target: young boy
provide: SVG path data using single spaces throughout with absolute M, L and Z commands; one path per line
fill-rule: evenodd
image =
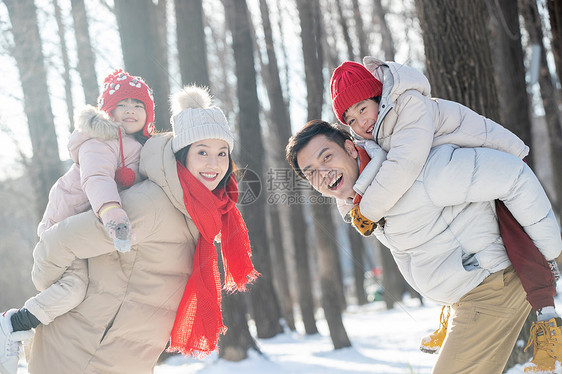
M 425 164 L 413 183 L 371 231 L 391 252 L 400 270 L 410 285 L 425 297 L 444 305 L 451 305 L 450 326 L 433 373 L 501 373 L 530 308 L 523 287 L 509 261 L 501 237 L 494 206 L 496 198 L 502 200 L 518 220 L 523 223 L 524 230 L 547 256 L 557 257 L 562 249 L 559 227 L 547 197 L 533 173 L 519 158 L 504 152 L 481 147 L 466 148 L 445 144 L 431 149 Z M 367 173 L 378 174 L 386 161 L 385 152 L 372 141 L 367 153 L 353 143 L 350 135 L 333 125 L 318 120 L 311 122 L 291 138 L 287 147 L 287 159 L 296 172 L 322 194 L 344 200 L 353 200 L 357 194 L 355 190 L 357 179 Z M 535 343 L 535 355 L 525 372 L 551 372 L 562 353 L 562 346 L 556 341 L 562 332 L 556 320 L 533 324 L 530 343 Z M 377 206 L 366 204 L 363 208 L 367 216 L 378 210 Z
M 388 154 L 377 173 L 362 173 L 357 182 L 355 199 L 339 203 L 342 213 L 349 212 L 349 217 L 362 234 L 369 235 L 375 225 L 410 187 L 425 163 L 431 148 L 443 144 L 452 144 L 463 147 L 486 147 L 510 153 L 522 159 L 528 154 L 529 149 L 517 136 L 493 121 L 478 114 L 459 103 L 430 97 L 430 85 L 425 76 L 414 69 L 394 62 L 385 63 L 373 57 L 364 57 L 365 66 L 352 62 L 345 62 L 334 71 L 330 82 L 333 108 L 340 122 L 351 127 L 359 141 L 359 145 L 368 148 L 369 141 L 374 141 Z M 559 274 L 555 258 L 543 249 L 538 250 L 499 200 L 496 205 L 500 228 L 507 253 L 520 277 L 529 301 L 536 313 L 539 322 L 549 321 L 555 325 L 557 314 L 554 307 L 555 283 L 553 274 Z M 436 353 L 445 336 L 447 319 L 445 310 L 441 318 L 442 326 L 429 337 L 422 340 L 421 350 Z M 363 206 L 373 206 L 366 215 Z

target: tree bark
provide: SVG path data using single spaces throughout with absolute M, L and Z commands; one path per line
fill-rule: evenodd
M 331 214 L 330 205 L 318 203 L 312 204 L 314 225 L 318 244 L 320 279 L 322 294 L 322 305 L 335 349 L 352 346 L 350 342 L 343 324 L 341 311 L 345 308 L 342 304 L 343 288 L 341 281 L 341 273 L 337 251 L 336 242 L 332 236 L 335 230 Z M 323 65 L 322 52 L 322 35 L 319 4 L 318 0 L 311 1 L 307 0 L 297 0 L 297 5 L 300 21 L 302 43 L 307 91 L 307 103 L 308 119 L 320 118 L 321 114 L 323 98 L 323 84 L 322 69 Z M 319 197 L 318 192 L 313 192 L 313 196 Z
M 185 85 L 195 83 L 199 85 L 209 86 L 210 84 L 208 71 L 207 52 L 203 21 L 204 15 L 202 5 L 202 0 L 175 0 L 176 24 L 178 52 L 182 82 Z
M 346 18 L 344 14 L 343 9 L 341 4 L 341 0 L 335 0 L 335 2 L 338 14 L 338 21 L 342 29 L 342 33 L 347 50 L 348 59 L 352 61 L 356 58 L 354 53 Z
M 115 10 L 121 41 L 125 68 L 130 74 L 141 76 L 154 92 L 155 105 L 156 125 L 159 130 L 171 131 L 168 100 L 170 90 L 168 76 L 167 48 L 162 42 L 160 19 L 161 19 L 161 10 L 150 0 L 115 0 Z
M 540 91 L 545 112 L 545 117 L 547 124 L 549 135 L 553 165 L 554 182 L 556 195 L 556 205 L 558 213 L 562 212 L 562 163 L 558 162 L 562 159 L 562 131 L 559 111 L 557 107 L 557 93 L 555 89 L 547 63 L 545 47 L 543 43 L 543 37 L 542 26 L 536 2 L 528 0 L 522 0 L 520 3 L 521 11 L 529 37 L 530 43 L 540 46 L 540 57 L 539 80 Z
M 257 175 L 264 182 L 264 152 L 259 115 L 259 103 L 257 95 L 256 73 L 255 69 L 253 44 L 250 31 L 250 22 L 248 9 L 245 0 L 223 0 L 228 25 L 231 31 L 237 81 L 237 92 L 239 107 L 238 117 L 240 140 L 240 157 L 242 165 L 247 165 L 247 169 Z M 268 244 L 265 202 L 265 194 L 261 193 L 253 203 L 243 206 L 244 216 L 250 236 L 253 252 L 253 261 L 257 269 L 262 275 L 258 281 L 253 285 L 251 295 L 254 316 L 258 338 L 270 338 L 282 332 L 279 308 L 271 276 L 271 257 Z
M 65 99 L 67 110 L 69 128 L 69 132 L 74 131 L 74 108 L 72 94 L 72 84 L 70 76 L 70 67 L 66 43 L 65 30 L 60 8 L 58 0 L 54 0 L 53 4 L 55 11 L 55 17 L 57 25 L 59 38 L 60 42 L 62 62 L 63 62 L 63 70 L 62 74 L 65 91 Z
M 358 305 L 363 305 L 367 303 L 366 291 L 364 286 L 365 272 L 365 248 L 360 235 L 352 225 L 348 225 L 348 238 L 349 236 L 351 250 L 353 267 L 354 283 L 355 292 Z
M 369 55 L 367 39 L 365 34 L 361 8 L 360 8 L 358 0 L 352 0 L 353 12 L 353 16 L 355 23 L 355 28 L 359 45 L 359 58 L 361 59 L 366 56 Z
M 390 29 L 386 21 L 386 10 L 383 6 L 381 0 L 373 0 L 373 18 L 375 24 L 379 24 L 382 41 L 382 48 L 384 52 L 384 59 L 388 61 L 394 61 L 395 57 L 395 52 L 394 43 Z
M 513 0 L 486 0 L 491 13 L 490 22 L 491 29 L 490 37 L 492 56 L 499 102 L 499 111 L 502 125 L 516 134 L 528 145 L 532 145 L 531 126 L 531 120 L 529 108 L 529 98 L 525 78 L 525 70 L 521 40 L 518 6 Z M 534 164 L 530 153 L 525 160 L 530 166 Z
M 551 33 L 552 37 L 551 42 L 551 47 L 554 58 L 559 82 L 562 82 L 562 3 L 558 0 L 547 0 L 546 3 L 549 15 Z
M 74 30 L 76 42 L 78 58 L 77 68 L 81 79 L 86 104 L 96 105 L 99 92 L 98 82 L 95 67 L 95 56 L 93 52 L 88 29 L 88 19 L 85 7 L 84 0 L 71 0 L 71 8 L 74 24 Z
M 12 33 L 14 41 L 13 55 L 16 61 L 21 81 L 24 99 L 24 110 L 27 118 L 33 153 L 32 160 L 29 170 L 35 188 L 37 216 L 41 218 L 48 201 L 48 194 L 51 187 L 61 175 L 61 164 L 58 149 L 58 145 L 47 82 L 47 78 L 37 20 L 37 10 L 33 0 L 3 0 L 7 7 L 12 27 Z
M 464 1 L 460 0 L 445 2 L 437 0 L 416 0 L 416 6 L 422 30 L 426 59 L 428 78 L 431 83 L 433 96 L 459 102 L 469 107 L 478 113 L 499 122 L 499 109 L 497 93 L 494 82 L 492 61 L 487 27 L 489 16 L 483 0 Z
M 291 125 L 288 107 L 285 103 L 281 83 L 274 44 L 271 24 L 269 16 L 269 8 L 266 0 L 260 0 L 260 7 L 268 65 L 262 64 L 262 73 L 264 82 L 267 88 L 267 92 L 270 105 L 271 124 L 274 141 L 273 157 L 275 158 L 275 166 L 281 170 L 286 169 L 286 163 L 284 159 L 284 149 L 291 134 Z M 290 292 L 285 256 L 287 252 L 285 244 L 285 236 L 281 230 L 281 210 L 277 204 L 270 204 L 269 209 L 272 222 L 272 237 L 275 248 L 274 254 L 276 273 L 278 277 L 281 303 L 284 317 L 288 327 L 294 331 L 295 327 L 293 311 L 293 299 Z M 292 221 L 292 231 L 302 229 L 302 227 L 295 227 Z M 283 194 L 293 191 L 276 191 Z M 305 221 L 303 216 L 300 221 Z
M 221 300 L 223 323 L 228 329 L 218 342 L 219 353 L 219 357 L 229 361 L 237 362 L 248 358 L 247 350 L 252 348 L 261 353 L 254 339 L 250 333 L 246 317 L 247 313 L 246 300 L 245 295 L 239 292 L 229 293 L 222 291 Z M 222 257 L 219 252 L 218 257 L 218 266 L 220 270 L 221 281 L 224 285 L 224 271 Z M 216 246 L 220 248 L 220 244 Z

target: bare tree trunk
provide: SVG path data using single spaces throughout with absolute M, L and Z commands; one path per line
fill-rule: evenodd
M 490 22 L 491 28 L 490 38 L 492 55 L 498 95 L 501 124 L 516 134 L 528 145 L 532 144 L 530 111 L 529 110 L 529 100 L 525 78 L 525 69 L 523 59 L 523 51 L 521 41 L 519 18 L 517 3 L 512 0 L 485 0 L 491 12 Z M 526 158 L 527 163 L 534 165 L 530 154 Z
M 254 56 L 253 43 L 251 38 L 249 13 L 245 0 L 223 0 L 228 25 L 231 30 L 237 81 L 237 92 L 239 107 L 240 160 L 242 165 L 247 165 L 248 170 L 256 174 L 260 180 L 265 181 L 263 160 L 265 155 L 263 145 L 259 115 L 259 103 L 257 95 L 256 73 L 254 65 Z M 268 244 L 265 202 L 265 194 L 260 194 L 254 202 L 244 206 L 244 218 L 247 224 L 253 250 L 253 262 L 262 275 L 252 288 L 251 297 L 258 338 L 270 338 L 283 331 L 280 321 L 280 312 L 271 276 L 271 257 Z
M 361 59 L 369 54 L 366 35 L 364 30 L 361 7 L 360 9 L 358 0 L 352 0 L 353 11 L 353 15 L 355 23 L 355 29 L 357 34 L 357 38 L 359 43 L 359 58 Z
M 62 19 L 60 7 L 57 0 L 53 0 L 53 4 L 55 11 L 55 17 L 57 24 L 61 50 L 61 55 L 63 63 L 63 70 L 62 74 L 65 91 L 65 100 L 67 108 L 68 121 L 69 125 L 69 132 L 74 131 L 74 108 L 72 96 L 72 84 L 70 76 L 70 67 L 68 55 L 68 51 L 66 46 L 65 29 Z
M 207 63 L 207 52 L 203 21 L 204 15 L 202 5 L 202 0 L 174 0 L 176 16 L 176 26 L 177 34 L 178 54 L 180 65 L 180 71 L 183 84 L 195 83 L 206 86 L 210 85 Z
M 353 61 L 355 57 L 353 50 L 353 48 L 345 15 L 343 13 L 343 9 L 341 4 L 341 0 L 335 0 L 336 8 L 337 6 L 338 19 L 340 26 L 342 30 L 343 37 L 347 48 L 347 52 L 349 60 Z
M 547 0 L 546 3 L 549 15 L 551 34 L 552 35 L 551 44 L 552 51 L 554 58 L 559 82 L 562 82 L 562 3 L 558 0 Z
M 521 11 L 529 37 L 530 43 L 540 46 L 539 85 L 548 129 L 553 162 L 553 166 L 554 182 L 556 194 L 556 205 L 558 212 L 562 212 L 562 163 L 558 162 L 562 159 L 562 131 L 559 111 L 557 107 L 557 95 L 547 63 L 545 47 L 543 43 L 543 38 L 542 25 L 538 11 L 536 1 L 522 0 L 520 3 Z
M 395 51 L 393 38 L 388 25 L 385 18 L 386 14 L 386 10 L 383 6 L 381 0 L 373 0 L 373 15 L 374 23 L 379 24 L 382 40 L 382 48 L 385 54 L 384 59 L 388 61 L 394 61 L 395 57 Z
M 171 130 L 169 119 L 168 100 L 170 90 L 168 76 L 167 48 L 162 42 L 160 19 L 162 15 L 161 10 L 150 0 L 115 0 L 115 11 L 120 35 L 124 61 L 126 70 L 131 74 L 141 76 L 154 91 L 156 124 L 159 130 Z
M 358 305 L 363 305 L 368 302 L 364 285 L 365 273 L 365 249 L 364 244 L 360 235 L 351 225 L 348 225 L 348 235 L 350 242 L 351 252 L 353 265 L 354 283 L 355 292 Z
M 16 61 L 21 81 L 24 98 L 24 110 L 27 118 L 33 152 L 32 161 L 29 171 L 36 191 L 36 202 L 37 216 L 41 217 L 47 204 L 49 190 L 61 174 L 61 164 L 58 150 L 58 146 L 47 83 L 47 78 L 37 20 L 37 11 L 33 0 L 3 0 L 7 7 L 12 27 L 12 33 L 14 41 L 13 55 Z
M 78 63 L 77 68 L 80 75 L 86 104 L 95 105 L 99 94 L 99 90 L 95 66 L 95 56 L 93 52 L 88 29 L 88 19 L 85 7 L 84 0 L 71 0 L 71 10 L 74 22 L 74 28 L 78 58 Z
M 291 123 L 288 108 L 284 100 L 276 54 L 274 46 L 268 5 L 266 0 L 260 0 L 260 11 L 262 20 L 268 64 L 262 64 L 262 75 L 266 86 L 271 109 L 270 109 L 274 136 L 275 147 L 273 153 L 276 160 L 275 165 L 281 169 L 287 165 L 284 159 L 284 149 L 291 134 Z M 295 327 L 293 311 L 293 300 L 290 293 L 285 255 L 287 251 L 284 244 L 285 235 L 281 231 L 281 211 L 277 204 L 270 204 L 269 208 L 272 225 L 273 240 L 275 247 L 276 270 L 279 280 L 280 295 L 284 318 L 289 328 L 294 331 Z M 292 222 L 292 229 L 302 229 L 302 227 L 293 227 L 296 223 Z M 303 216 L 300 222 L 304 222 Z M 293 191 L 284 191 L 288 193 Z
M 329 328 L 332 341 L 335 349 L 352 346 L 350 342 L 343 324 L 341 312 L 343 308 L 341 298 L 337 292 L 343 293 L 343 287 L 341 283 L 341 275 L 335 277 L 333 272 L 337 272 L 340 265 L 336 246 L 332 236 L 335 231 L 332 219 L 330 205 L 317 203 L 312 204 L 315 230 L 318 243 L 320 278 L 322 293 L 322 305 Z M 323 66 L 321 44 L 320 13 L 318 0 L 311 1 L 307 0 L 297 0 L 297 5 L 301 27 L 301 33 L 307 91 L 308 119 L 320 118 L 323 99 L 323 83 L 322 70 Z M 317 196 L 321 196 L 317 193 L 313 194 Z
M 459 102 L 469 107 L 478 113 L 499 122 L 499 110 L 498 99 L 493 74 L 493 68 L 487 27 L 489 16 L 483 0 L 442 2 L 438 0 L 416 0 L 416 6 L 422 30 L 426 57 L 426 63 L 429 80 L 432 86 L 432 92 L 434 96 Z
M 219 351 L 219 358 L 236 362 L 246 359 L 248 357 L 247 350 L 252 348 L 261 353 L 256 343 L 249 330 L 247 319 L 247 311 L 245 295 L 239 292 L 229 293 L 223 291 L 221 297 L 221 302 L 223 323 L 228 329 L 224 336 L 221 337 L 218 343 Z M 224 271 L 222 257 L 219 252 L 218 257 L 218 267 L 220 270 L 221 281 L 224 285 Z M 220 244 L 216 246 L 220 248 Z

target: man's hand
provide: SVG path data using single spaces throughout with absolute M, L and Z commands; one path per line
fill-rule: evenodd
M 130 222 L 125 211 L 117 205 L 111 205 L 113 206 L 105 207 L 100 210 L 100 217 L 107 233 L 113 242 L 117 251 L 124 253 L 130 251 L 131 247 L 131 238 L 132 234 Z
M 363 236 L 370 236 L 376 228 L 377 224 L 371 221 L 362 215 L 359 209 L 359 205 L 355 205 L 350 211 L 349 214 L 351 218 L 351 223 L 359 233 Z

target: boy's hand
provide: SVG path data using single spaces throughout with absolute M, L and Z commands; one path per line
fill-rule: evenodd
M 359 209 L 359 205 L 357 204 L 350 210 L 349 214 L 351 218 L 351 223 L 360 234 L 364 236 L 370 236 L 376 228 L 377 224 L 371 221 L 362 215 Z
M 554 277 L 555 282 L 557 282 L 560 278 L 560 271 L 557 263 L 555 259 L 549 261 L 547 261 L 550 269 Z
M 126 213 L 123 209 L 116 205 L 101 210 L 100 217 L 107 233 L 113 242 L 117 251 L 124 253 L 130 251 L 131 247 L 131 238 L 132 234 L 130 222 Z

